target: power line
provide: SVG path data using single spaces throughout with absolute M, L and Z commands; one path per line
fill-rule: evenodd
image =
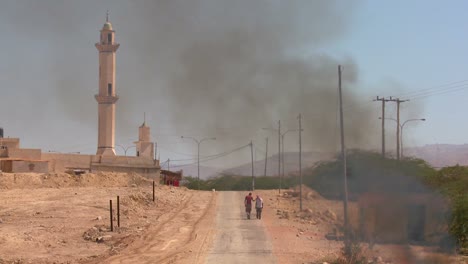
M 233 149 L 228 151 L 207 157 L 201 160 L 201 161 L 206 162 L 204 161 L 209 161 L 217 159 L 228 155 L 234 152 L 238 151 L 247 147 L 250 147 L 250 142 L 249 144 Z M 171 166 L 174 167 L 180 167 L 189 165 L 193 165 L 197 163 L 198 162 L 192 162 L 194 163 L 180 164 Z
M 420 93 L 427 93 L 441 91 L 449 88 L 455 85 L 460 85 L 461 83 L 465 83 L 464 85 L 468 84 L 468 80 L 460 80 L 462 81 L 457 81 L 444 84 L 435 86 L 428 88 L 418 90 L 414 91 L 408 91 L 397 96 L 402 97 L 410 97 Z

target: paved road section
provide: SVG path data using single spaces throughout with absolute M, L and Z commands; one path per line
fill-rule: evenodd
M 227 264 L 264 263 L 277 263 L 272 251 L 272 247 L 270 239 L 267 234 L 261 220 L 256 220 L 253 208 L 251 220 L 247 220 L 243 202 L 246 192 L 219 192 L 218 197 L 216 221 L 216 228 L 217 232 L 215 236 L 213 245 L 206 259 L 206 264 L 218 264 L 220 263 Z

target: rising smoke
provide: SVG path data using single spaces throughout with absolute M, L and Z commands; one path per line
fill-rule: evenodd
M 143 111 L 148 113 L 154 131 L 164 130 L 177 135 L 184 133 L 193 136 L 215 136 L 219 138 L 217 146 L 221 151 L 225 146 L 241 145 L 258 135 L 262 127 L 274 127 L 281 118 L 285 129 L 297 128 L 296 115 L 303 113 L 305 149 L 336 150 L 338 135 L 337 64 L 344 65 L 345 104 L 359 106 L 357 87 L 359 79 L 358 68 L 352 58 L 336 58 L 323 51 L 340 41 L 350 29 L 356 2 L 336 1 L 225 0 L 155 1 L 65 1 L 11 1 L 1 10 L 2 20 L 11 36 L 26 41 L 36 41 L 35 45 L 45 54 L 42 71 L 48 81 L 41 90 L 57 95 L 54 110 L 85 126 L 96 127 L 96 103 L 93 96 L 97 91 L 97 52 L 93 46 L 103 22 L 106 9 L 111 9 L 111 20 L 117 33 L 116 40 L 122 44 L 117 54 L 117 91 L 121 98 L 117 106 L 117 140 L 135 137 L 137 125 L 141 124 Z M 375 114 L 362 107 L 347 108 L 346 132 L 350 146 L 368 145 L 379 132 L 374 132 Z M 27 99 L 34 105 L 32 96 Z M 41 105 L 42 109 L 53 106 Z

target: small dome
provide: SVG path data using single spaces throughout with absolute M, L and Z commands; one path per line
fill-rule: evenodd
M 110 22 L 106 22 L 103 27 L 103 30 L 112 30 L 112 24 Z

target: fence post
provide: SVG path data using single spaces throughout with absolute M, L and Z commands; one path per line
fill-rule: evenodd
M 152 187 L 153 191 L 153 203 L 155 200 L 155 182 L 153 179 L 153 187 L 152 185 L 153 189 Z
M 120 229 L 120 205 L 119 196 L 117 196 L 117 220 L 118 226 Z
M 110 200 L 110 224 L 111 232 L 113 232 L 113 219 L 112 204 L 112 200 Z

